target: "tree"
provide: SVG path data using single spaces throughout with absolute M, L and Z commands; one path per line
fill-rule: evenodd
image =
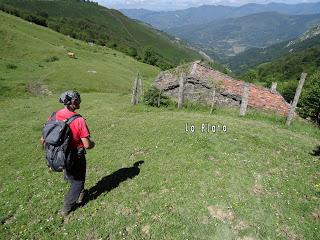
M 136 48 L 132 47 L 128 47 L 127 51 L 126 51 L 128 55 L 132 57 L 136 57 L 138 54 Z
M 248 70 L 244 75 L 243 78 L 248 82 L 252 83 L 257 81 L 258 79 L 258 75 L 256 70 L 252 69 Z
M 299 113 L 304 117 L 309 117 L 313 120 L 315 121 L 319 120 L 318 116 L 320 112 L 320 71 L 318 70 L 310 76 L 310 78 L 306 80 L 306 85 L 304 90 L 302 93 L 300 103 L 300 109 Z
M 158 61 L 158 57 L 155 51 L 152 47 L 147 47 L 144 51 L 144 55 L 143 62 L 151 65 L 156 65 L 157 61 Z

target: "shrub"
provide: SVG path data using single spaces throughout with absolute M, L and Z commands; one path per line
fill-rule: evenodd
M 52 56 L 50 57 L 46 59 L 45 58 L 45 62 L 54 62 L 59 60 L 59 58 L 55 56 Z
M 17 69 L 17 66 L 14 64 L 10 63 L 6 65 L 7 69 Z
M 136 57 L 138 54 L 137 49 L 133 47 L 129 47 L 126 51 L 127 54 L 132 57 Z
M 279 91 L 288 103 L 289 103 L 293 100 L 296 90 L 298 82 L 299 81 L 293 80 L 290 81 L 282 83 L 284 84 L 279 84 L 279 88 L 278 89 Z
M 27 13 L 28 14 L 24 14 L 23 17 L 26 20 L 30 22 L 32 22 L 38 25 L 40 25 L 46 27 L 48 26 L 45 18 L 44 18 L 40 16 L 35 15 Z
M 256 70 L 252 69 L 248 70 L 243 76 L 243 79 L 247 81 L 248 82 L 253 83 L 258 80 L 258 74 Z
M 148 105 L 155 107 L 165 106 L 166 107 L 174 103 L 168 98 L 170 97 L 165 96 L 160 90 L 153 86 L 152 87 L 148 89 L 146 93 L 144 95 L 143 102 Z
M 162 70 L 167 70 L 172 68 L 175 67 L 175 66 L 170 63 L 165 61 L 166 60 L 160 59 L 158 59 L 156 66 L 157 66 Z
M 144 53 L 143 62 L 151 65 L 156 65 L 157 61 L 158 61 L 158 57 L 154 49 L 150 47 L 147 47 L 144 51 Z
M 320 104 L 320 71 L 316 72 L 310 76 L 310 78 L 306 80 L 306 84 L 302 93 L 301 98 L 299 102 L 299 105 L 301 108 L 299 112 L 303 117 L 309 117 L 313 120 L 318 122 L 319 124 Z

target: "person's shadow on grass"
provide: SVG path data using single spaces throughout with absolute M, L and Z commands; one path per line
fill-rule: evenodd
M 96 185 L 87 190 L 86 197 L 85 195 L 83 202 L 79 206 L 83 206 L 87 204 L 88 202 L 97 198 L 102 194 L 110 191 L 113 189 L 118 187 L 120 183 L 125 181 L 130 178 L 131 179 L 140 174 L 140 170 L 139 166 L 145 162 L 143 161 L 139 161 L 135 163 L 134 163 L 132 167 L 124 168 L 122 168 L 116 171 L 109 175 L 104 177 L 96 183 Z
M 320 156 L 320 146 L 317 146 L 313 151 L 311 154 L 311 155 L 316 156 Z

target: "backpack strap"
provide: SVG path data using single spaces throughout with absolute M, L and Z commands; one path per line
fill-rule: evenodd
M 52 114 L 50 116 L 50 120 L 55 120 L 56 118 L 56 112 L 52 112 Z
M 73 120 L 74 120 L 80 117 L 83 117 L 79 114 L 75 114 L 73 115 L 69 118 L 64 121 L 69 125 Z

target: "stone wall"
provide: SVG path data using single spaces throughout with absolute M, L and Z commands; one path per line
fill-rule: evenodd
M 207 104 L 211 104 L 212 98 L 212 88 L 214 85 L 216 89 L 215 102 L 217 104 L 231 106 L 240 106 L 244 82 L 234 79 L 227 75 L 215 70 L 206 67 L 197 62 L 195 62 L 190 66 L 189 73 L 185 78 L 185 99 L 200 102 Z M 269 89 L 254 85 L 255 84 L 250 84 L 249 91 L 249 99 L 248 106 L 251 107 L 269 111 L 272 111 L 282 115 L 287 115 L 289 111 L 290 106 L 278 92 L 273 92 Z M 155 81 L 155 85 L 158 89 L 162 89 L 165 94 L 174 98 L 177 99 L 179 86 L 179 76 L 169 71 L 161 72 Z

